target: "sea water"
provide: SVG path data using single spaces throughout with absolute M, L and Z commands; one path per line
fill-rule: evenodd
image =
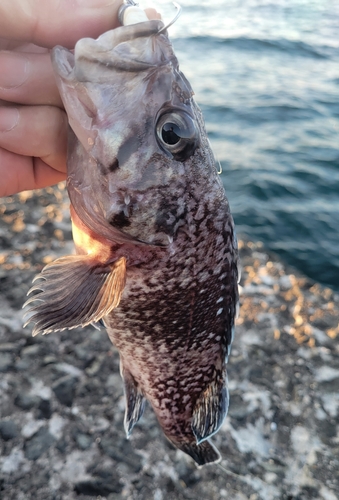
M 339 290 L 339 0 L 178 0 L 183 9 L 181 16 L 169 30 L 181 68 L 192 85 L 197 101 L 202 109 L 213 148 L 222 167 L 222 177 L 235 221 L 238 235 L 262 241 L 266 248 L 277 253 L 287 262 L 318 282 Z M 171 2 L 158 0 L 153 4 L 165 10 L 166 20 L 175 14 L 175 9 Z

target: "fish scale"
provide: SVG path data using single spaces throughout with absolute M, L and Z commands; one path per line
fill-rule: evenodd
M 218 431 L 227 413 L 228 403 L 226 364 L 232 339 L 237 300 L 237 246 L 229 207 L 205 130 L 202 114 L 194 100 L 191 86 L 179 69 L 177 60 L 162 21 L 143 21 L 136 24 L 126 25 L 104 34 L 96 40 L 84 39 L 78 42 L 73 53 L 59 46 L 53 50 L 52 59 L 59 89 L 70 121 L 67 186 L 71 204 L 71 216 L 76 255 L 63 257 L 45 267 L 31 290 L 37 292 L 29 300 L 33 334 L 43 334 L 102 321 L 119 352 L 126 399 L 125 428 L 128 437 L 142 415 L 146 400 L 150 403 L 167 438 L 178 448 L 192 457 L 198 465 L 218 461 L 221 457 L 208 438 Z M 134 5 L 133 19 L 139 17 Z
M 124 295 L 118 308 L 105 320 L 110 338 L 119 350 L 124 368 L 128 369 L 153 407 L 165 433 L 178 447 L 182 447 L 182 443 L 190 442 L 192 437 L 192 422 L 189 417 L 193 412 L 196 401 L 212 380 L 220 379 L 225 386 L 224 360 L 228 352 L 231 336 L 231 326 L 226 324 L 222 314 L 227 304 L 225 298 L 220 302 L 221 289 L 220 276 L 229 277 L 228 262 L 225 253 L 226 246 L 223 238 L 215 238 L 210 245 L 205 219 L 194 223 L 193 237 L 189 238 L 187 234 L 179 236 L 175 243 L 172 256 L 166 260 L 167 253 L 165 253 L 163 262 L 159 256 L 149 262 L 150 270 L 146 264 L 139 276 L 139 281 L 134 275 L 128 279 Z M 176 391 L 172 396 L 168 393 L 169 383 L 174 377 L 177 381 Z M 211 253 L 214 258 L 207 263 L 202 257 Z M 180 302 L 180 313 L 173 315 L 176 307 Z M 153 272 L 157 273 L 156 277 L 148 278 Z M 142 302 L 138 300 L 143 289 Z M 133 285 L 137 283 L 136 292 Z M 126 337 L 126 331 L 131 333 Z M 219 266 L 219 273 L 215 272 Z M 179 395 L 178 400 L 173 397 Z

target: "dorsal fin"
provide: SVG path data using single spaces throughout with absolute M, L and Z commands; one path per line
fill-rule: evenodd
M 32 305 L 26 314 L 33 313 L 25 325 L 31 322 L 36 322 L 32 335 L 43 334 L 87 325 L 93 322 L 97 322 L 111 312 L 119 304 L 126 280 L 126 260 L 124 256 L 114 262 L 106 264 L 99 263 L 88 255 L 74 255 L 60 258 L 45 267 L 40 274 L 36 276 L 33 282 L 38 281 L 30 290 L 28 294 L 34 291 L 39 292 L 25 302 L 24 306 L 36 301 L 37 305 Z
M 229 401 L 228 391 L 223 380 L 221 379 L 212 382 L 207 388 L 199 397 L 193 410 L 192 429 L 198 443 L 203 441 L 218 431 L 227 413 Z
M 121 368 L 121 375 L 123 379 L 124 383 L 125 396 L 126 402 L 126 406 L 124 422 L 124 426 L 127 437 L 127 439 L 130 435 L 134 426 L 138 421 L 141 417 L 144 411 L 146 401 L 140 388 L 138 384 L 132 375 L 128 370 L 124 368 L 122 363 Z

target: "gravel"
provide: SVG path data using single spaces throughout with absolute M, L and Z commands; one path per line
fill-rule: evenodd
M 4 500 L 80 500 L 93 499 L 170 500 L 193 499 L 271 500 L 338 499 L 339 484 L 339 348 L 336 338 L 339 332 L 338 295 L 300 275 L 266 252 L 260 243 L 240 242 L 242 266 L 241 309 L 228 371 L 231 400 L 229 414 L 220 432 L 212 438 L 223 457 L 221 464 L 198 469 L 191 460 L 165 440 L 150 407 L 127 441 L 123 428 L 124 404 L 118 353 L 109 341 L 106 332 L 90 327 L 35 337 L 31 337 L 31 325 L 24 329 L 22 306 L 32 279 L 47 262 L 73 251 L 66 193 L 61 186 L 0 200 L 0 373 L 0 498 Z

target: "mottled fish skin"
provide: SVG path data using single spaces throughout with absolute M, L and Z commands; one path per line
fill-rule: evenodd
M 218 460 L 220 455 L 207 439 L 218 431 L 227 413 L 228 401 L 226 363 L 232 340 L 238 295 L 237 284 L 237 246 L 229 207 L 205 130 L 202 115 L 193 98 L 191 86 L 181 72 L 166 32 L 161 21 L 148 21 L 137 25 L 122 27 L 102 35 L 97 41 L 89 39 L 78 41 L 74 54 L 60 47 L 53 50 L 53 64 L 58 77 L 58 84 L 71 125 L 68 156 L 68 187 L 77 256 L 60 259 L 43 270 L 33 290 L 39 291 L 28 302 L 40 301 L 31 307 L 35 324 L 34 333 L 47 333 L 103 320 L 111 340 L 119 350 L 126 397 L 125 427 L 127 436 L 142 415 L 145 399 L 149 401 L 167 438 L 177 447 L 192 457 L 200 465 Z M 163 141 L 162 126 L 166 122 L 182 123 L 187 136 L 177 145 L 168 145 Z M 69 286 L 66 292 L 61 278 L 68 273 Z

